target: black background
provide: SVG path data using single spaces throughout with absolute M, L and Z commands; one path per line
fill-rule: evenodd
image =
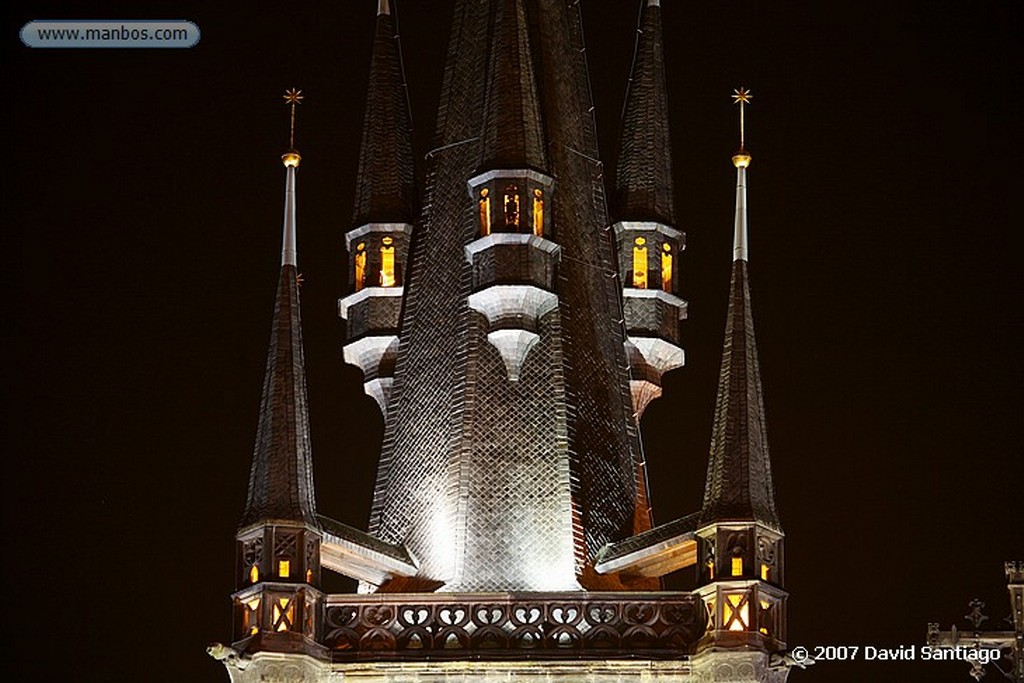
M 299 113 L 299 246 L 319 510 L 361 528 L 366 523 L 382 427 L 376 404 L 362 394 L 359 370 L 341 363 L 342 330 L 335 307 L 346 286 L 343 232 L 349 228 L 375 2 L 316 4 L 80 3 L 17 3 L 7 8 L 4 81 L 9 113 L 2 235 L 4 311 L 3 602 L 0 611 L 9 680 L 226 681 L 226 672 L 203 652 L 207 642 L 230 639 L 235 527 L 243 509 L 279 255 L 287 111 L 279 95 L 294 85 L 308 96 Z M 1022 346 L 1020 201 L 1021 21 L 1014 2 L 688 2 L 663 0 L 680 225 L 689 235 L 681 283 L 692 313 L 685 326 L 687 367 L 667 377 L 665 397 L 648 408 L 643 424 L 657 518 L 663 522 L 697 509 L 702 490 L 728 288 L 737 132 L 731 90 L 743 84 L 755 93 L 748 120 L 752 286 L 779 508 L 787 532 L 790 645 L 893 645 L 923 643 L 927 622 L 960 623 L 974 595 L 988 601 L 992 628 L 1008 613 L 1002 561 L 1024 558 L 1021 423 Z M 192 19 L 202 30 L 201 42 L 191 50 L 29 50 L 16 35 L 28 19 Z M 584 1 L 584 18 L 603 158 L 613 174 L 618 124 L 635 35 L 637 2 Z M 398 9 L 419 159 L 430 147 L 450 11 L 446 3 L 404 1 Z M 821 663 L 792 681 L 969 681 L 963 663 Z

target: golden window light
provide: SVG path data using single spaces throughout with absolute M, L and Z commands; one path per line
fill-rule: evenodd
M 633 270 L 632 285 L 634 288 L 647 289 L 648 262 L 648 251 L 645 238 L 641 237 L 637 237 L 634 241 L 633 256 Z
M 290 560 L 284 560 L 278 561 L 278 576 L 281 578 L 288 578 L 290 575 Z
M 480 197 L 478 204 L 480 231 L 482 236 L 486 236 L 491 233 L 490 204 L 489 192 L 487 188 L 480 189 Z
M 259 570 L 257 565 L 253 564 L 250 568 L 249 573 L 249 581 L 254 584 L 259 581 Z
M 279 598 L 274 602 L 273 611 L 274 630 L 278 632 L 284 632 L 289 630 L 294 620 L 294 606 L 293 601 L 289 598 Z
M 743 575 L 743 557 L 732 557 L 731 568 L 732 576 L 736 577 Z
M 519 210 L 520 212 L 518 189 L 516 185 L 510 185 L 506 187 L 504 197 L 504 205 L 505 221 L 506 227 L 519 227 Z
M 395 270 L 395 248 L 393 245 L 393 238 L 389 237 L 384 237 L 380 249 L 381 260 L 380 283 L 381 287 L 390 287 L 396 285 Z
M 357 246 L 357 252 L 355 256 L 355 284 L 354 282 L 355 291 L 359 291 L 365 286 L 365 275 L 367 255 L 365 249 L 365 243 L 360 242 Z
M 671 293 L 672 289 L 672 282 L 673 260 L 672 248 L 669 243 L 663 244 L 661 276 L 662 280 L 662 290 Z
M 729 631 L 746 631 L 749 620 L 749 605 L 744 594 L 728 594 L 723 604 L 724 610 L 723 619 Z
M 535 189 L 533 200 L 533 234 L 537 236 L 543 236 L 544 208 L 543 192 L 539 189 Z

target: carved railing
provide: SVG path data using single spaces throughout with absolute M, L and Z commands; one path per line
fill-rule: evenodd
M 407 659 L 555 659 L 636 657 L 677 658 L 689 654 L 704 630 L 705 611 L 699 599 L 690 593 L 567 593 L 415 594 L 330 595 L 324 603 L 323 644 L 329 648 L 335 661 Z

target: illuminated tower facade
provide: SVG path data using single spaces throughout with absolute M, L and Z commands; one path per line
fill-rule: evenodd
M 293 254 L 278 302 L 247 512 L 239 537 L 238 619 L 233 645 L 212 648 L 235 681 L 407 681 L 578 680 L 581 675 L 603 680 L 783 681 L 784 615 L 780 526 L 775 515 L 743 258 L 735 271 L 707 493 L 702 511 L 656 527 L 653 523 L 637 426 L 644 407 L 661 393 L 661 377 L 684 362 L 678 327 L 687 307 L 677 293 L 684 236 L 677 226 L 669 141 L 660 4 L 644 0 L 623 124 L 621 157 L 610 219 L 597 147 L 579 5 L 565 0 L 456 0 L 435 138 L 420 191 L 414 184 L 408 105 L 391 2 L 379 0 L 354 218 L 346 237 L 350 291 L 338 304 L 346 324 L 345 359 L 363 370 L 365 390 L 382 408 L 385 432 L 368 532 L 355 529 L 314 512 Z M 359 594 L 323 595 L 318 591 L 320 567 L 359 580 Z M 662 576 L 696 565 L 701 575 L 697 591 L 662 591 Z M 736 239 L 746 245 L 744 174 L 750 156 L 740 152 Z M 286 255 L 294 252 L 294 220 L 286 210 Z M 287 554 L 277 542 L 277 529 L 304 550 Z M 298 155 L 285 157 L 292 192 Z M 777 553 L 770 562 L 759 548 L 768 539 Z M 262 501 L 289 501 L 280 512 Z

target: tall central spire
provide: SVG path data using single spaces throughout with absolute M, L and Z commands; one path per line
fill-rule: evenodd
M 733 98 L 740 107 L 741 144 L 732 161 L 737 170 L 732 277 L 709 464 L 701 522 L 740 520 L 760 522 L 777 530 L 781 528 L 775 506 L 760 375 L 751 309 L 748 273 L 746 171 L 752 158 L 745 148 L 742 111 L 751 99 L 750 92 L 740 87 Z
M 498 0 L 492 10 L 491 22 L 492 44 L 487 80 L 482 148 L 481 171 L 499 168 L 529 168 L 544 170 L 546 163 L 540 110 L 525 8 L 522 0 Z

